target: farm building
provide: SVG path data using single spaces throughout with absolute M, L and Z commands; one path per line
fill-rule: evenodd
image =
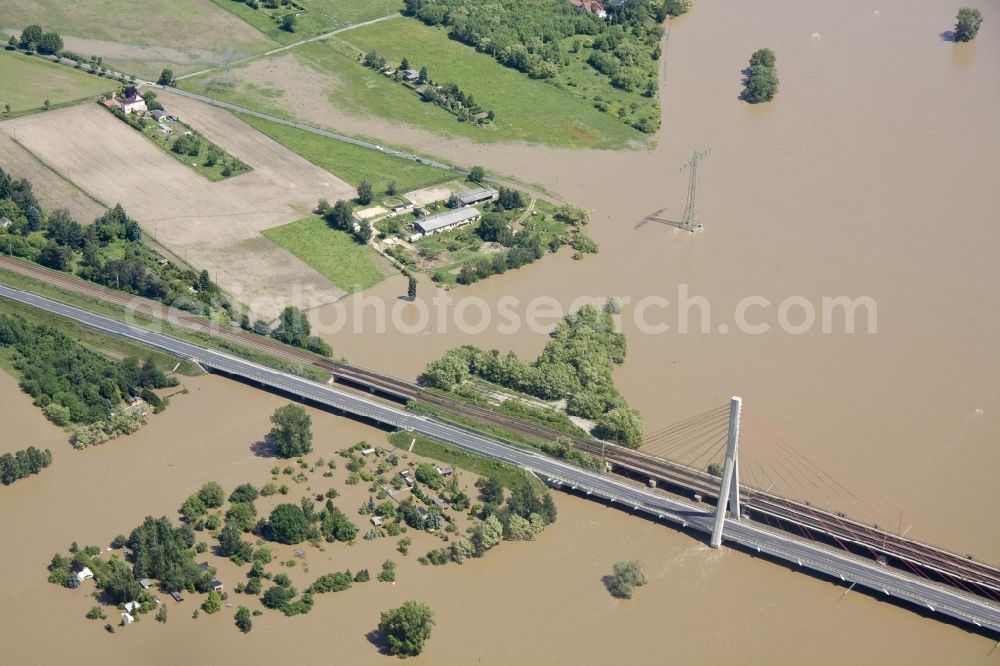
M 419 80 L 420 74 L 418 70 L 411 69 L 402 70 L 402 75 L 404 80 L 408 82 L 413 82 Z
M 120 101 L 121 110 L 125 113 L 142 112 L 148 110 L 144 99 L 140 96 L 138 90 L 131 88 L 127 90 L 130 94 L 121 100 Z
M 159 122 L 162 119 L 168 115 L 164 111 L 160 110 L 155 110 L 151 112 L 151 115 L 155 121 Z
M 476 222 L 481 216 L 480 211 L 473 207 L 468 206 L 441 213 L 419 220 L 413 224 L 413 228 L 421 235 L 437 233 Z
M 571 5 L 578 8 L 597 15 L 601 18 L 606 18 L 607 13 L 601 0 L 569 0 Z
M 471 206 L 477 204 L 495 200 L 499 195 L 498 191 L 491 188 L 476 188 L 460 193 L 456 197 L 462 206 Z

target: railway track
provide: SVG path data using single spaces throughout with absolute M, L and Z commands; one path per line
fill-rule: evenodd
M 348 384 L 398 400 L 423 402 L 447 414 L 461 416 L 506 429 L 523 436 L 545 442 L 563 439 L 582 452 L 601 458 L 620 470 L 670 484 L 686 492 L 715 499 L 718 492 L 718 480 L 707 473 L 613 444 L 565 433 L 515 418 L 430 391 L 417 384 L 352 364 L 327 358 L 239 329 L 213 324 L 202 317 L 166 307 L 159 303 L 113 290 L 26 262 L 0 256 L 0 266 L 73 292 L 121 306 L 155 320 L 164 320 L 186 329 L 218 338 L 289 362 L 329 373 L 335 381 Z M 954 586 L 1000 601 L 1000 570 L 968 558 L 851 520 L 846 517 L 743 486 L 744 510 L 754 519 L 773 520 L 830 540 L 846 550 L 852 545 L 875 556 L 897 561 L 904 567 L 932 572 Z

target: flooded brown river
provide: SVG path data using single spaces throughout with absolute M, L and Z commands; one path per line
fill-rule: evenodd
M 974 44 L 959 45 L 943 40 L 957 7 L 931 1 L 821 3 L 697 0 L 694 12 L 673 24 L 666 53 L 664 128 L 655 150 L 581 153 L 525 146 L 483 147 L 431 138 L 415 130 L 367 123 L 367 132 L 512 174 L 592 209 L 591 233 L 602 251 L 578 263 L 563 255 L 452 293 L 496 303 L 506 295 L 525 303 L 541 293 L 567 307 L 579 296 L 664 297 L 676 303 L 680 283 L 711 304 L 710 332 L 678 333 L 671 308 L 650 308 L 647 318 L 674 326 L 667 334 L 641 333 L 625 307 L 630 358 L 615 378 L 651 431 L 722 404 L 733 392 L 823 460 L 862 497 L 889 506 L 913 535 L 998 564 L 996 475 L 1000 468 L 1000 213 L 1000 46 L 997 3 L 981 3 L 987 21 Z M 167 626 L 146 619 L 113 637 L 83 617 L 91 600 L 45 582 L 45 563 L 72 541 L 104 544 L 148 515 L 170 514 L 204 481 L 263 483 L 273 462 L 250 451 L 280 399 L 218 377 L 184 380 L 190 391 L 135 436 L 94 449 L 74 452 L 6 375 L 0 375 L 1 451 L 32 445 L 53 449 L 55 464 L 40 475 L 0 489 L 0 641 L 3 663 L 369 663 L 386 661 L 366 639 L 381 611 L 412 597 L 427 602 L 437 612 L 437 627 L 419 664 L 703 664 L 725 662 L 744 664 L 997 664 L 992 641 L 738 553 L 712 550 L 683 534 L 580 499 L 556 495 L 561 518 L 534 543 L 505 543 L 481 560 L 429 569 L 401 557 L 398 585 L 372 584 L 318 599 L 312 614 L 290 619 L 268 611 L 245 637 L 232 626 L 232 609 L 193 621 L 193 600 L 173 606 Z M 410 377 L 447 348 L 467 342 L 535 355 L 547 339 L 539 332 L 462 334 L 452 325 L 420 335 L 335 332 L 327 337 L 349 360 Z M 777 304 L 790 297 L 870 296 L 878 305 L 878 333 L 739 333 L 734 325 L 735 304 L 753 295 Z M 776 51 L 782 88 L 775 102 L 756 108 L 738 102 L 742 69 L 751 51 L 765 45 Z M 704 232 L 692 235 L 644 218 L 654 212 L 679 220 L 688 180 L 677 169 L 694 149 L 712 149 L 702 165 L 699 203 Z M 371 428 L 313 410 L 318 455 L 380 434 Z M 628 602 L 613 601 L 600 582 L 615 560 L 643 561 L 651 583 Z M 343 547 L 313 559 L 311 576 L 358 564 L 356 551 Z M 406 282 L 393 278 L 366 294 L 394 303 Z M 752 318 L 777 327 L 774 309 L 757 308 Z M 392 543 L 377 543 L 372 568 L 392 552 Z M 332 321 L 332 310 L 314 312 L 316 324 Z M 422 282 L 420 298 L 431 301 L 431 284 Z

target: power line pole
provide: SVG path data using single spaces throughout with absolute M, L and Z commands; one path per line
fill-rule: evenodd
M 711 152 L 707 148 L 706 150 L 694 151 L 690 159 L 681 166 L 681 172 L 686 169 L 690 171 L 686 205 L 681 222 L 680 228 L 693 232 L 703 227 L 697 220 L 697 195 L 699 162 Z

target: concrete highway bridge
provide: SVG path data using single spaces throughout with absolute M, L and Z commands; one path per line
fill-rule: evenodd
M 999 572 L 979 563 L 971 563 L 969 572 L 955 574 L 977 580 L 985 587 L 955 586 L 944 574 L 938 579 L 890 567 L 884 559 L 867 557 L 843 546 L 843 540 L 865 541 L 858 533 L 842 527 L 843 520 L 828 520 L 815 510 L 809 510 L 812 531 L 829 534 L 830 541 L 804 538 L 746 517 L 758 511 L 768 511 L 790 522 L 807 522 L 779 498 L 756 492 L 745 493 L 738 479 L 738 454 L 739 408 L 734 397 L 735 419 L 730 419 L 726 463 L 721 484 L 696 476 L 700 488 L 718 498 L 715 510 L 616 480 L 608 475 L 585 469 L 523 449 L 510 442 L 432 417 L 417 415 L 403 408 L 327 384 L 320 383 L 145 329 L 28 292 L 0 285 L 0 295 L 74 320 L 89 327 L 138 342 L 196 362 L 210 370 L 256 384 L 333 410 L 392 428 L 415 432 L 531 471 L 553 487 L 600 499 L 706 537 L 716 547 L 723 542 L 745 551 L 842 584 L 937 618 L 992 636 L 1000 636 L 1000 607 L 993 598 L 976 592 L 993 587 Z M 938 549 L 912 548 L 907 540 L 902 539 L 894 555 L 914 561 L 929 572 L 955 566 L 956 556 Z M 611 463 L 630 467 L 653 479 L 668 475 L 683 488 L 685 471 L 670 471 L 670 463 L 632 452 L 635 457 Z M 612 447 L 608 460 L 614 461 L 620 447 Z

